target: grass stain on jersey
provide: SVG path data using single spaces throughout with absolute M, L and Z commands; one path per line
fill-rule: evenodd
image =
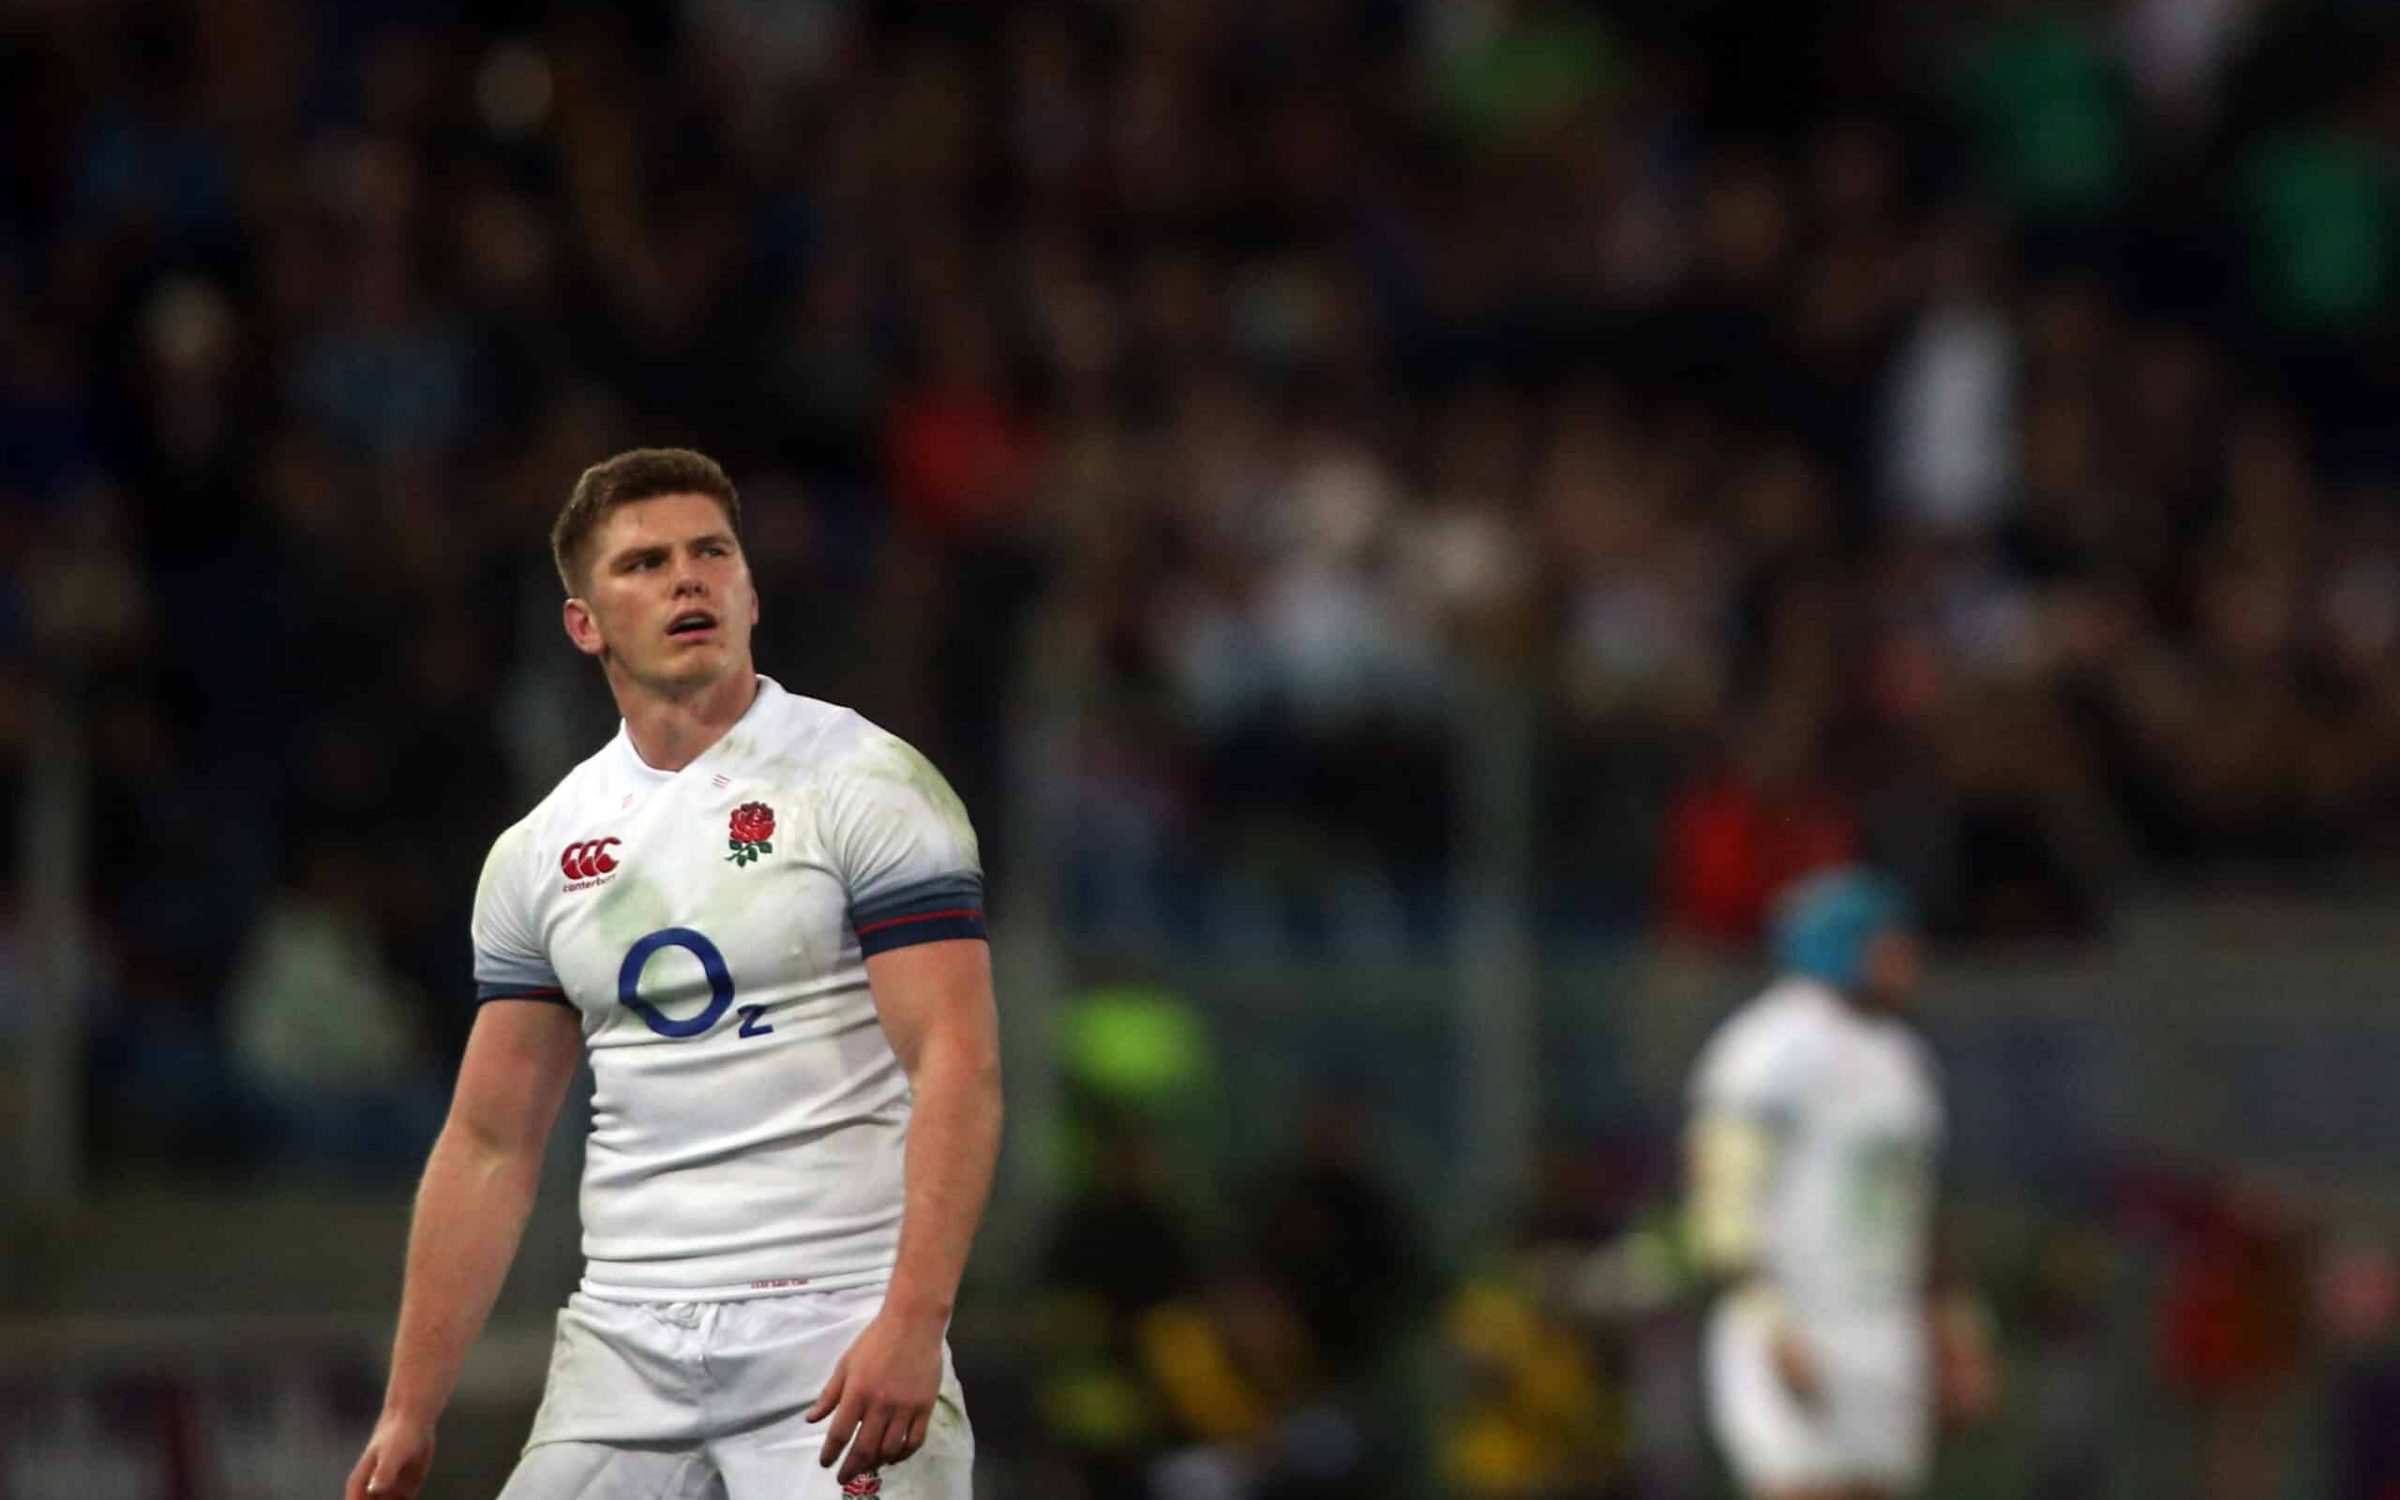
M 676 924 L 663 892 L 652 879 L 618 879 L 602 889 L 594 919 L 605 942 L 624 950 L 651 933 Z
M 944 820 L 963 852 L 971 856 L 977 851 L 977 841 L 969 813 L 945 777 L 931 761 L 906 742 L 893 737 L 885 740 L 883 758 L 860 767 L 862 774 L 907 788 Z

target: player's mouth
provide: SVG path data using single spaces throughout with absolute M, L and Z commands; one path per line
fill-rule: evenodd
M 667 632 L 671 638 L 682 640 L 702 639 L 714 634 L 718 625 L 717 617 L 707 610 L 688 610 L 675 616 L 668 625 Z

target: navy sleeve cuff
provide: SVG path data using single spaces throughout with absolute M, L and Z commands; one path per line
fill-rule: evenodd
M 560 988 L 552 987 L 531 988 L 519 985 L 479 983 L 476 988 L 476 1006 L 495 1001 L 510 1000 L 533 1000 L 573 1007 L 573 1003 Z
M 972 874 L 959 874 L 923 881 L 852 904 L 851 919 L 864 957 L 921 943 L 955 939 L 986 939 L 981 878 Z

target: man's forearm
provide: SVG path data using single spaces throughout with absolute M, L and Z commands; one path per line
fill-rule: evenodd
M 902 1313 L 947 1321 L 992 1181 L 1003 1112 L 999 1062 L 979 1047 L 930 1042 L 913 1082 L 916 1096 L 905 1152 L 905 1206 L 896 1266 L 885 1306 Z
M 384 1409 L 432 1423 L 448 1404 L 466 1355 L 488 1317 L 514 1257 L 536 1193 L 540 1156 L 488 1147 L 466 1132 L 446 1128 L 429 1157 L 412 1220 L 402 1303 Z
M 1741 1282 L 1758 1273 L 1762 1244 L 1763 1199 L 1775 1148 L 1773 1135 L 1752 1121 L 1731 1115 L 1713 1114 L 1701 1116 L 1691 1128 L 1687 1142 L 1690 1183 L 1687 1230 L 1696 1266 L 1706 1279 L 1720 1286 Z

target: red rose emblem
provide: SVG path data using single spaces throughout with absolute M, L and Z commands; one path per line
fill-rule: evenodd
M 730 817 L 727 861 L 743 867 L 774 850 L 770 841 L 775 830 L 774 810 L 761 802 L 750 802 L 735 808 Z
M 845 1497 L 878 1496 L 882 1493 L 879 1476 L 873 1473 L 866 1473 L 844 1482 L 842 1492 Z
M 776 826 L 774 811 L 769 806 L 759 802 L 750 802 L 737 807 L 730 816 L 730 838 L 737 843 L 761 843 L 772 839 Z

